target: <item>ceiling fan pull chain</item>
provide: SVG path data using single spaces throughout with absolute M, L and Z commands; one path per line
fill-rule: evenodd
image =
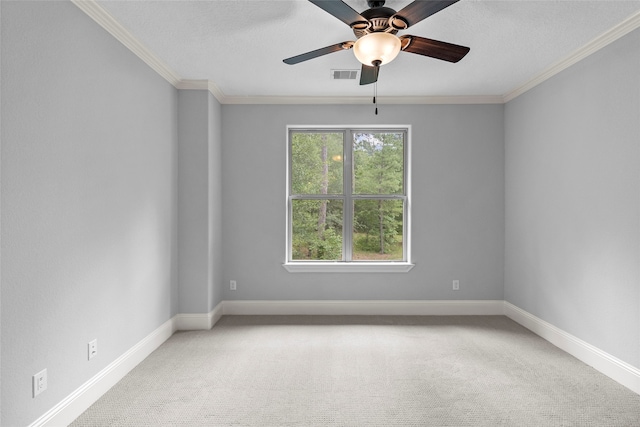
M 374 84 L 374 91 L 373 102 L 375 105 L 375 115 L 378 115 L 377 98 L 377 80 Z

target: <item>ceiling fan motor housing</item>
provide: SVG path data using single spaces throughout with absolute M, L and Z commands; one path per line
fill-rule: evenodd
M 361 13 L 361 16 L 368 20 L 369 24 L 366 28 L 361 28 L 361 26 L 352 26 L 355 36 L 359 38 L 367 34 L 375 32 L 388 32 L 392 34 L 397 34 L 398 30 L 406 28 L 406 25 L 402 26 L 402 20 L 398 17 L 394 16 L 397 12 L 391 8 L 383 7 L 374 7 Z M 400 22 L 400 24 L 396 26 L 395 22 Z

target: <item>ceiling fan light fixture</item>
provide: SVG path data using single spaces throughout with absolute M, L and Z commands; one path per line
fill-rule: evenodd
M 395 35 L 385 32 L 375 32 L 363 36 L 356 41 L 353 47 L 354 54 L 361 63 L 368 66 L 373 66 L 375 61 L 380 61 L 379 65 L 383 65 L 389 63 L 397 56 L 400 51 L 401 45 L 400 39 Z

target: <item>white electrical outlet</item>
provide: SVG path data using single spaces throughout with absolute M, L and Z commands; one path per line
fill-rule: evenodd
M 47 371 L 48 370 L 44 369 L 32 377 L 33 391 L 33 396 L 34 398 L 41 393 L 47 389 Z
M 453 290 L 459 290 L 459 280 L 453 280 L 453 286 L 452 284 Z
M 97 339 L 94 339 L 88 343 L 88 360 L 90 360 L 97 355 Z
M 230 283 L 230 290 L 236 290 L 237 288 L 236 282 L 235 280 L 231 280 Z

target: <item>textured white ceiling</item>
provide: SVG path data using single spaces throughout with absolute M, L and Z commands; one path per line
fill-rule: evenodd
M 354 80 L 331 80 L 331 69 L 359 69 L 360 65 L 351 51 L 341 51 L 294 65 L 285 65 L 282 60 L 305 52 L 355 38 L 347 25 L 305 0 L 165 1 L 142 0 L 106 1 L 98 3 L 183 79 L 210 80 L 228 97 L 256 96 L 311 96 L 350 97 L 371 96 L 373 86 L 361 86 Z M 395 60 L 381 68 L 377 89 L 381 96 L 442 96 L 505 95 L 640 10 L 640 0 L 571 1 L 567 0 L 462 0 L 400 33 L 416 35 L 471 47 L 470 53 L 458 63 L 454 64 L 404 52 Z M 366 0 L 346 0 L 358 13 L 368 8 Z M 387 0 L 386 5 L 398 11 L 408 4 L 410 0 Z

